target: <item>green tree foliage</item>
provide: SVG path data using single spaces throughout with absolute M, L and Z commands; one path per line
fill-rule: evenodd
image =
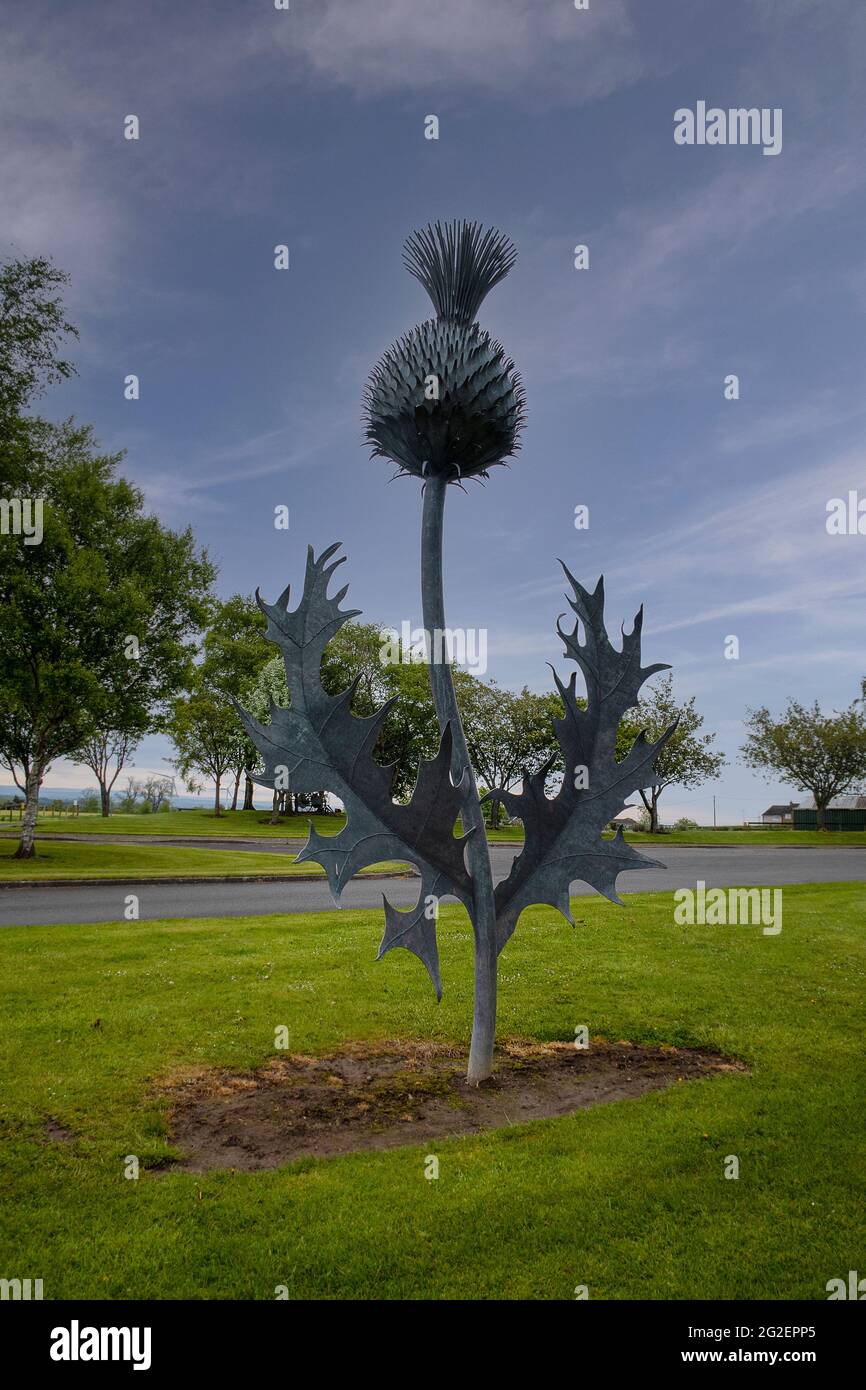
M 809 708 L 791 699 L 781 717 L 774 719 L 766 707 L 748 711 L 746 726 L 749 735 L 741 751 L 747 765 L 766 774 L 781 776 L 798 788 L 811 792 L 815 800 L 817 829 L 825 829 L 825 811 L 832 798 L 860 782 L 866 775 L 866 725 L 861 700 L 856 700 L 844 711 L 825 715 L 816 702 Z
M 660 751 L 655 762 L 656 781 L 652 787 L 639 792 L 650 817 L 649 829 L 652 834 L 659 831 L 658 806 L 660 797 L 667 786 L 676 785 L 688 789 L 695 788 L 719 772 L 725 761 L 723 754 L 710 748 L 716 737 L 711 733 L 701 733 L 704 721 L 695 708 L 695 696 L 679 703 L 674 696 L 672 675 L 668 674 L 656 681 L 636 708 L 628 712 L 620 724 L 617 736 L 616 754 L 619 761 L 624 757 L 640 732 L 644 731 L 650 743 L 659 738 L 674 721 L 678 721 L 676 730 Z
M 213 781 L 215 789 L 214 814 L 219 817 L 222 813 L 220 794 L 222 781 L 229 771 L 241 765 L 245 737 L 234 709 L 222 693 L 207 686 L 199 676 L 193 678 L 191 693 L 175 699 L 162 727 L 174 743 L 176 754 L 173 764 L 192 792 L 199 788 L 199 775 Z
M 438 723 L 430 692 L 428 671 L 424 662 L 387 663 L 382 660 L 384 640 L 376 624 L 352 623 L 346 625 L 329 643 L 322 666 L 322 683 L 328 694 L 339 694 L 359 678 L 352 705 L 353 712 L 360 717 L 368 716 L 389 699 L 396 699 L 375 749 L 376 760 L 386 765 L 395 764 L 393 794 L 399 800 L 411 794 L 420 759 L 434 756 L 439 744 Z M 258 718 L 267 721 L 271 701 L 286 708 L 289 702 L 284 666 L 281 657 L 273 657 L 264 667 L 239 702 Z M 462 672 L 455 672 L 462 689 L 473 679 Z
M 559 745 L 553 730 L 553 718 L 562 718 L 564 711 L 558 693 L 533 694 L 526 686 L 519 693 L 503 689 L 493 680 L 486 682 L 476 679 L 467 683 L 461 693 L 461 711 L 470 759 L 477 779 L 488 787 L 511 787 L 524 772 L 533 773 L 550 760 L 552 773 L 562 772 Z M 491 805 L 490 824 L 494 829 L 499 823 L 500 802 L 494 800 Z
M 351 622 L 338 632 L 328 645 L 322 665 L 322 683 L 329 695 L 342 692 L 358 677 L 352 708 L 359 717 L 369 716 L 387 700 L 396 701 L 386 720 L 374 756 L 384 765 L 395 764 L 393 794 L 399 800 L 411 795 L 420 761 L 434 757 L 439 747 L 440 731 L 431 695 L 427 665 L 419 661 L 383 661 L 382 652 L 387 646 L 377 625 Z M 533 771 L 552 758 L 551 773 L 557 772 L 558 744 L 553 734 L 552 719 L 563 715 L 562 705 L 557 693 L 537 695 L 525 688 L 518 693 L 502 689 L 493 681 L 485 683 L 466 671 L 455 667 L 453 675 L 462 710 L 470 756 L 478 778 L 488 786 L 508 786 L 526 770 Z M 263 667 L 256 679 L 241 696 L 240 703 L 260 720 L 268 721 L 270 701 L 285 708 L 289 699 L 282 659 L 276 656 Z M 498 824 L 499 802 L 492 804 L 491 824 Z
M 22 535 L 0 535 L 0 602 L 4 612 L 0 646 L 0 758 L 27 796 L 19 856 L 32 855 L 39 790 L 52 759 L 71 754 L 97 730 L 142 731 L 150 725 L 156 712 L 183 684 L 191 663 L 194 633 L 204 621 L 214 569 L 205 553 L 197 551 L 191 530 L 176 533 L 144 513 L 142 493 L 116 474 L 122 456 L 99 453 L 90 428 L 69 422 L 56 426 L 35 419 L 16 434 L 4 461 L 10 465 L 5 479 L 13 491 L 43 500 L 43 536 L 40 544 L 25 544 Z
M 60 291 L 69 277 L 55 268 L 47 258 L 39 257 L 28 260 L 10 260 L 0 264 L 0 419 L 6 427 L 47 387 L 75 374 L 73 365 L 58 354 L 64 336 L 78 336 L 77 330 L 66 318 Z
M 214 603 L 202 644 L 202 659 L 199 671 L 200 678 L 206 687 L 229 700 L 239 700 L 255 680 L 273 652 L 272 644 L 265 638 L 266 620 L 254 597 L 250 595 L 234 594 L 227 600 Z M 238 745 L 239 761 L 231 770 L 235 775 L 231 807 L 236 808 L 240 778 L 247 769 L 255 765 L 257 750 L 245 734 Z M 246 776 L 244 810 L 253 809 L 253 781 Z

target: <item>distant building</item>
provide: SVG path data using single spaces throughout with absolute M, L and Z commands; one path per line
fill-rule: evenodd
M 825 829 L 830 830 L 866 830 L 866 794 L 857 791 L 833 797 L 825 811 Z M 813 798 L 809 803 L 795 809 L 793 821 L 794 830 L 814 830 L 817 826 L 817 812 Z
M 763 813 L 761 819 L 763 824 L 792 824 L 794 810 L 800 803 L 790 803 L 784 804 L 772 805 Z

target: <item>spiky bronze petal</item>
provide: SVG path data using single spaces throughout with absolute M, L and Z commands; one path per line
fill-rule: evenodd
M 499 233 L 475 223 L 457 222 L 423 229 L 407 239 L 404 258 L 408 269 L 425 285 L 438 314 L 393 343 L 371 374 L 365 393 L 366 435 L 374 456 L 385 456 L 396 463 L 400 472 L 420 476 L 440 475 L 455 480 L 482 475 L 518 450 L 518 437 L 525 415 L 525 396 L 518 373 L 499 343 L 472 321 L 486 293 L 508 273 L 517 254 L 511 242 Z M 433 377 L 434 391 L 425 389 Z
M 438 223 L 415 232 L 407 240 L 404 247 L 404 264 L 426 289 L 439 317 L 467 324 L 475 320 L 481 303 L 489 291 L 506 276 L 516 260 L 516 249 L 510 239 L 493 229 L 484 229 L 480 224 L 464 222 Z

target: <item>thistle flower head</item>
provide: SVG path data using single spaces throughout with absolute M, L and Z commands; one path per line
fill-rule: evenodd
M 427 227 L 409 237 L 404 247 L 404 264 L 428 291 L 437 315 L 404 335 L 388 349 L 371 374 L 365 391 L 366 439 L 372 446 L 372 455 L 392 459 L 401 474 L 438 475 L 454 481 L 473 476 L 487 477 L 487 472 L 516 451 L 525 413 L 525 398 L 520 378 L 501 345 L 474 321 L 486 293 L 506 275 L 516 259 L 516 249 L 506 236 L 475 223 L 454 222 Z

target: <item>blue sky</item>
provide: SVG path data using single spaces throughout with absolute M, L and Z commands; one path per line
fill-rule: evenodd
M 92 420 L 105 449 L 128 449 L 125 468 L 166 523 L 191 524 L 220 567 L 219 590 L 274 593 L 301 576 L 306 543 L 345 542 L 352 604 L 383 624 L 418 623 L 418 484 L 400 479 L 362 447 L 361 394 L 368 370 L 396 336 L 430 314 L 423 291 L 401 266 L 403 237 L 431 219 L 465 216 L 501 227 L 518 245 L 518 265 L 482 306 L 481 321 L 501 339 L 523 374 L 530 412 L 522 450 L 510 469 L 448 500 L 446 573 L 450 623 L 488 629 L 489 673 L 505 684 L 547 688 L 549 660 L 564 666 L 553 624 L 564 607 L 557 555 L 588 585 L 604 571 L 612 630 L 645 602 L 645 657 L 672 663 L 678 693 L 692 694 L 731 761 L 716 783 L 691 793 L 667 792 L 664 812 L 709 820 L 715 791 L 720 821 L 739 821 L 796 792 L 755 778 L 736 760 L 746 705 L 781 706 L 790 694 L 837 708 L 853 699 L 866 672 L 866 536 L 828 536 L 826 502 L 855 488 L 865 497 L 866 185 L 866 7 L 861 0 L 591 0 L 588 13 L 563 0 L 293 0 L 287 13 L 268 0 L 185 0 L 184 5 L 30 0 L 7 25 L 0 70 L 0 243 L 4 253 L 48 253 L 73 276 L 68 305 L 81 330 L 77 379 L 44 399 L 44 413 Z M 673 111 L 697 104 L 783 108 L 783 151 L 769 158 L 757 146 L 676 146 Z M 91 785 L 90 773 L 56 763 L 48 785 Z M 138 768 L 160 768 L 166 747 L 150 738 L 138 752 Z M 273 269 L 275 244 L 290 246 L 290 270 Z M 573 269 L 575 244 L 589 244 L 590 269 Z M 141 399 L 124 400 L 123 378 L 140 376 Z M 125 115 L 139 116 L 140 140 L 123 140 Z M 290 531 L 273 529 L 276 505 L 290 507 Z M 589 530 L 574 530 L 574 506 L 590 506 Z M 740 400 L 723 398 L 727 374 L 740 376 Z M 428 114 L 440 118 L 439 141 L 423 138 Z M 723 658 L 728 634 L 740 638 L 739 661 Z

